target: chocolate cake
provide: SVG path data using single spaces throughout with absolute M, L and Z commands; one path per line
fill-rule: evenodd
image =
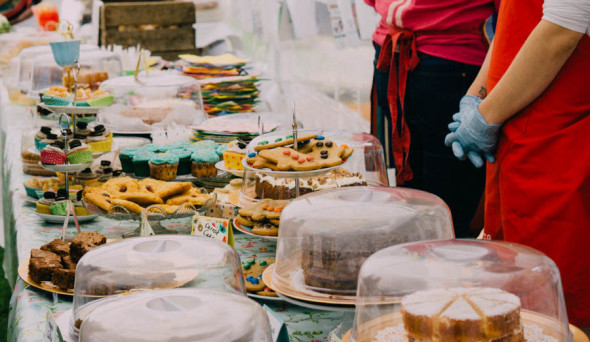
M 368 184 L 360 173 L 352 173 L 343 168 L 337 168 L 322 176 L 308 178 L 299 180 L 300 186 L 299 194 L 302 195 L 316 191 L 353 186 L 364 186 Z M 267 175 L 263 173 L 256 173 L 255 192 L 257 198 L 268 198 L 277 200 L 282 199 L 288 199 L 295 198 L 295 180 L 292 178 L 278 178 Z
M 50 281 L 53 271 L 62 267 L 61 262 L 61 258 L 56 254 L 51 252 L 38 250 L 39 249 L 32 249 L 31 252 L 31 257 L 29 263 L 29 277 L 36 282 L 40 283 L 44 281 Z
M 461 342 L 465 341 L 502 342 L 519 342 L 524 341 L 523 330 L 520 320 L 520 301 L 518 297 L 502 290 L 495 288 L 451 288 L 449 289 L 436 289 L 416 292 L 403 298 L 401 302 L 401 311 L 404 327 L 408 335 L 408 341 L 420 341 Z
M 51 278 L 52 283 L 58 287 L 63 290 L 74 289 L 75 273 L 75 269 L 68 269 L 60 268 L 53 271 Z
M 60 239 L 55 239 L 49 243 L 42 246 L 39 248 L 43 251 L 47 251 L 52 252 L 62 257 L 71 255 L 70 254 L 70 244 Z
M 87 231 L 82 231 L 81 233 L 72 239 L 70 247 L 70 254 L 74 262 L 78 262 L 82 256 L 92 249 L 106 243 L 106 238 L 104 235 L 93 232 Z
M 62 256 L 61 261 L 61 263 L 64 269 L 71 269 L 75 270 L 77 265 L 72 259 L 71 256 L 67 255 L 69 256 Z

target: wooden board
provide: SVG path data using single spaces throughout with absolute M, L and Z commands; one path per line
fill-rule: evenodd
M 186 24 L 191 24 L 195 23 L 195 6 L 192 2 L 170 1 L 144 2 L 118 3 L 107 3 L 101 8 L 101 12 L 107 20 L 101 22 L 102 28 L 125 26 L 151 25 L 166 26 Z
M 192 26 L 172 28 L 165 28 L 150 30 L 119 31 L 117 28 L 107 28 L 103 33 L 103 38 L 102 45 L 105 46 L 117 44 L 124 47 L 135 46 L 139 43 L 142 47 L 151 51 L 171 51 L 195 49 L 195 34 Z

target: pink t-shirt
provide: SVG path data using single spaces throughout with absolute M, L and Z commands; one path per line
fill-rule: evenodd
M 382 45 L 389 31 L 388 27 L 393 26 L 404 28 L 418 32 L 417 39 L 417 49 L 422 52 L 439 57 L 469 64 L 481 65 L 486 55 L 487 47 L 480 32 L 482 24 L 489 17 L 499 8 L 500 0 L 365 0 L 366 3 L 375 8 L 382 18 L 372 38 L 376 44 Z M 439 31 L 443 33 L 434 34 L 424 33 L 418 31 Z M 446 34 L 442 31 L 456 31 Z

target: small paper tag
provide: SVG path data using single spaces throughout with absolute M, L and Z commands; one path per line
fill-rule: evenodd
M 286 325 L 282 319 L 271 309 L 267 305 L 263 305 L 263 307 L 266 312 L 269 319 L 272 338 L 274 342 L 288 342 L 290 341 Z
M 193 216 L 192 225 L 192 230 L 191 235 L 203 236 L 219 240 L 226 243 L 233 247 L 234 246 L 232 225 L 229 219 L 216 218 L 204 216 L 201 216 L 197 215 Z

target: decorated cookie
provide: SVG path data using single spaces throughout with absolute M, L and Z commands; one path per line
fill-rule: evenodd
M 278 171 L 276 163 L 272 163 L 272 162 L 264 158 L 263 158 L 253 151 L 251 154 L 250 154 L 246 157 L 246 161 L 253 167 L 258 169 L 267 168 L 273 170 Z
M 94 204 L 104 211 L 109 211 L 112 206 L 112 199 L 108 193 L 99 191 L 91 191 L 95 189 L 100 190 L 99 188 L 86 188 L 84 195 L 83 195 L 85 199 Z
M 202 194 L 199 189 L 195 187 L 192 187 L 183 193 L 172 197 L 167 200 L 165 204 L 174 205 L 181 205 L 185 203 L 189 203 L 196 206 L 201 206 L 211 197 L 206 194 Z
M 276 164 L 279 171 L 288 171 L 292 170 L 297 171 L 305 171 L 316 170 L 322 168 L 322 164 L 311 155 L 300 153 L 293 149 L 283 147 L 279 147 L 271 150 L 263 150 L 259 152 L 259 156 L 264 158 Z
M 241 225 L 244 226 L 249 227 L 253 227 L 255 224 L 255 222 L 247 218 L 240 215 L 239 215 L 237 216 L 236 217 L 236 222 Z
M 238 213 L 242 216 L 251 218 L 252 221 L 258 222 L 266 220 L 278 220 L 284 207 L 289 203 L 289 200 L 281 200 L 263 199 L 256 203 L 253 207 L 249 208 L 244 208 L 240 209 Z
M 116 197 L 120 194 L 128 192 L 135 192 L 140 190 L 139 186 L 135 180 L 129 177 L 117 177 L 119 178 L 114 178 L 109 181 L 107 185 L 105 185 L 107 191 L 115 197 Z
M 346 159 L 352 155 L 354 148 L 350 146 L 346 145 L 340 145 L 344 148 L 343 153 L 341 157 L 343 160 Z
M 330 140 L 314 140 L 312 146 L 312 151 L 308 154 L 317 160 L 325 167 L 330 167 L 342 164 L 343 163 L 342 156 L 345 149 L 341 146 L 336 144 Z
M 291 137 L 289 138 L 271 142 L 267 141 L 263 141 L 259 142 L 259 145 L 255 146 L 254 150 L 257 151 L 272 149 L 279 147 L 288 146 L 293 144 L 294 139 Z M 316 138 L 318 134 L 309 134 L 307 135 L 298 136 L 297 141 L 303 143 L 308 140 Z
M 278 236 L 278 234 L 279 228 L 271 223 L 267 222 L 263 222 L 261 223 L 256 223 L 252 229 L 252 233 L 257 235 L 266 236 Z
M 267 258 L 262 260 L 258 260 L 254 259 L 249 261 L 243 265 L 243 273 L 245 281 L 245 287 L 248 292 L 256 292 L 265 291 L 267 288 L 262 279 L 262 274 L 267 267 L 275 262 L 274 258 Z

